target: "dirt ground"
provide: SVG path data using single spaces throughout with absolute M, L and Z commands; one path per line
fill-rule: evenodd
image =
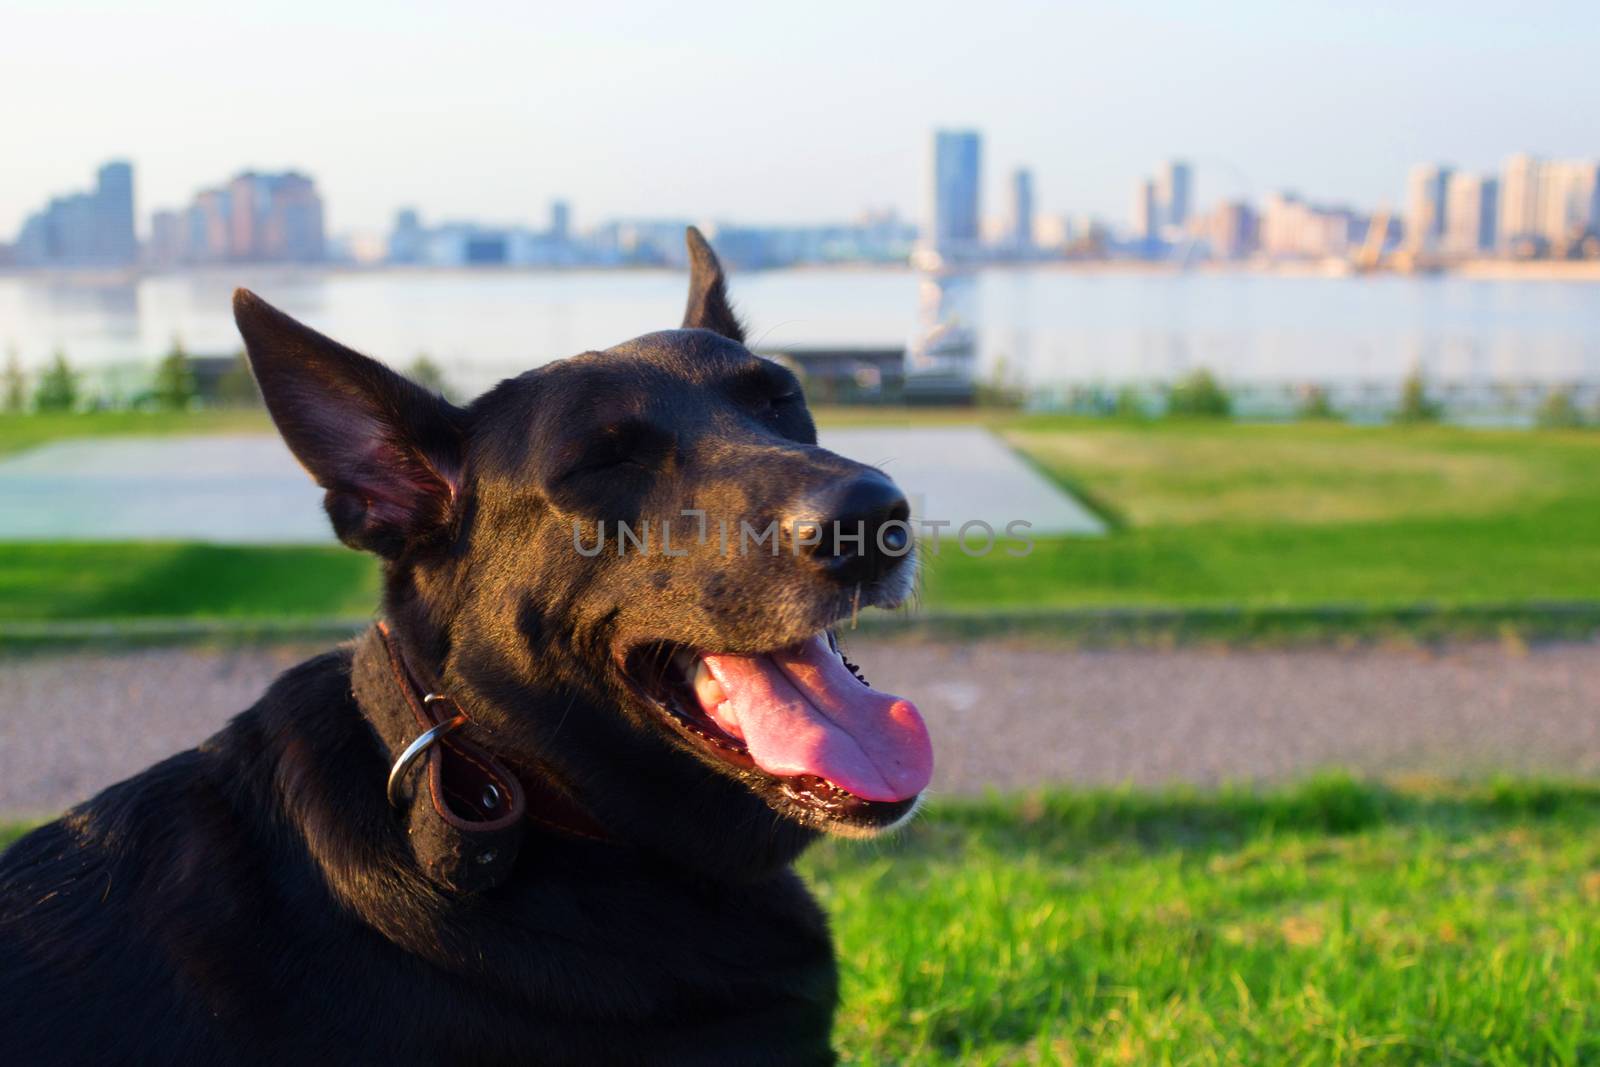
M 1015 790 L 1046 783 L 1146 785 L 1284 780 L 1334 766 L 1372 774 L 1476 775 L 1495 771 L 1600 775 L 1600 643 L 1564 643 L 1522 648 L 1492 644 L 1463 644 L 1430 651 L 1386 647 L 1228 651 L 1198 648 L 1103 650 L 1001 641 L 904 643 L 859 640 L 846 645 L 876 687 L 912 698 L 928 718 L 936 749 L 935 794 Z M 313 650 L 304 648 L 224 649 L 177 648 L 115 652 L 80 652 L 0 658 L 0 818 L 54 813 L 157 760 L 198 742 L 252 702 L 274 675 Z

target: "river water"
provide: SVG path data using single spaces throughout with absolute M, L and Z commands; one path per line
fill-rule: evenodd
M 1419 365 L 1432 380 L 1460 383 L 1600 383 L 1600 285 L 1584 281 L 1480 280 L 1457 277 L 1332 277 L 1237 273 L 1092 272 L 1044 268 L 994 270 L 943 282 L 900 269 L 785 270 L 734 275 L 730 288 L 756 346 L 912 346 L 932 318 L 955 316 L 971 341 L 977 377 L 1037 386 L 1166 381 L 1200 365 L 1231 381 L 1254 383 L 1394 383 Z M 401 365 L 427 352 L 461 388 L 471 390 L 534 365 L 678 323 L 686 278 L 669 271 L 465 272 L 316 272 L 243 268 L 110 284 L 69 277 L 0 276 L 0 348 L 14 347 L 26 366 L 38 366 L 58 347 L 84 369 L 152 362 L 178 336 L 190 352 L 222 353 L 239 347 L 229 311 L 229 292 L 239 283 L 351 346 Z

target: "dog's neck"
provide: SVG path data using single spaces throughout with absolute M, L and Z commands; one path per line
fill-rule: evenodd
M 388 575 L 384 609 L 398 649 L 411 662 L 440 673 L 448 663 L 450 693 L 478 721 L 495 730 L 489 747 L 503 763 L 522 774 L 524 785 L 543 783 L 593 816 L 613 843 L 706 878 L 744 882 L 770 877 L 786 869 L 818 834 L 817 830 L 777 816 L 733 777 L 707 773 L 700 761 L 633 727 L 607 703 L 611 698 L 585 686 L 581 680 L 539 671 L 535 662 L 542 655 L 558 663 L 582 660 L 571 648 L 524 652 L 499 646 L 494 627 L 457 633 L 441 624 L 440 617 L 455 591 L 436 580 L 423 597 L 417 573 L 395 568 Z M 413 733 L 387 743 L 405 745 L 420 732 L 408 724 Z
M 442 888 L 467 894 L 495 887 L 510 876 L 530 825 L 542 831 L 606 841 L 605 830 L 575 802 L 550 786 L 535 769 L 510 766 L 495 754 L 493 743 L 468 721 L 449 729 L 460 709 L 429 680 L 436 676 L 407 657 L 402 640 L 380 621 L 356 642 L 352 665 L 352 689 L 364 715 L 396 766 L 418 738 L 431 732 L 433 738 L 395 778 L 391 799 L 408 828 L 408 840 L 423 873 Z

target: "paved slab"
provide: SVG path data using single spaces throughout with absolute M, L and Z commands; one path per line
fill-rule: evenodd
M 1269 650 L 1090 650 L 1007 642 L 909 643 L 842 638 L 875 686 L 913 698 L 928 719 L 936 750 L 935 794 L 969 794 L 992 788 L 1011 791 L 1048 783 L 1145 785 L 1293 780 L 1319 769 L 1339 766 L 1363 774 L 1483 775 L 1496 772 L 1594 776 L 1600 769 L 1600 643 L 1555 644 L 1526 650 L 1474 643 L 1431 652 L 1392 648 Z M 0 818 L 53 813 L 173 752 L 195 745 L 256 699 L 276 674 L 315 650 L 302 649 L 159 649 L 110 653 L 85 652 L 0 658 Z
M 316 543 L 332 541 L 317 489 L 277 437 L 263 434 L 181 437 L 118 437 L 59 441 L 0 462 L 0 539 L 126 540 L 175 539 L 233 543 Z M 979 427 L 918 429 L 878 428 L 825 431 L 822 443 L 843 454 L 884 467 L 906 489 L 918 516 L 960 524 L 978 518 L 1001 532 L 1013 518 L 1032 522 L 1032 533 L 1103 533 L 1099 520 Z
M 880 467 L 892 476 L 908 495 L 915 518 L 950 522 L 952 531 L 971 520 L 983 521 L 1001 533 L 1013 519 L 1030 522 L 1032 534 L 1100 535 L 1106 531 L 1099 518 L 1025 462 L 988 431 L 979 427 L 823 429 L 820 443 L 839 454 Z
M 58 441 L 0 462 L 0 540 L 195 540 L 228 543 L 320 543 L 335 540 L 321 506 L 321 494 L 278 437 L 260 434 L 164 437 L 112 437 Z

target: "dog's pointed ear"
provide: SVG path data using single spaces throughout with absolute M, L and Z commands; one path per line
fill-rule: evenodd
M 745 339 L 744 327 L 732 309 L 727 297 L 725 276 L 718 258 L 698 228 L 690 225 L 687 230 L 686 237 L 691 273 L 690 286 L 683 327 L 707 329 L 742 344 Z
M 393 559 L 439 538 L 454 522 L 461 478 L 465 415 L 443 398 L 305 326 L 242 288 L 234 292 L 234 314 L 256 379 L 270 415 L 294 455 L 326 491 L 325 506 L 338 537 L 347 544 Z

